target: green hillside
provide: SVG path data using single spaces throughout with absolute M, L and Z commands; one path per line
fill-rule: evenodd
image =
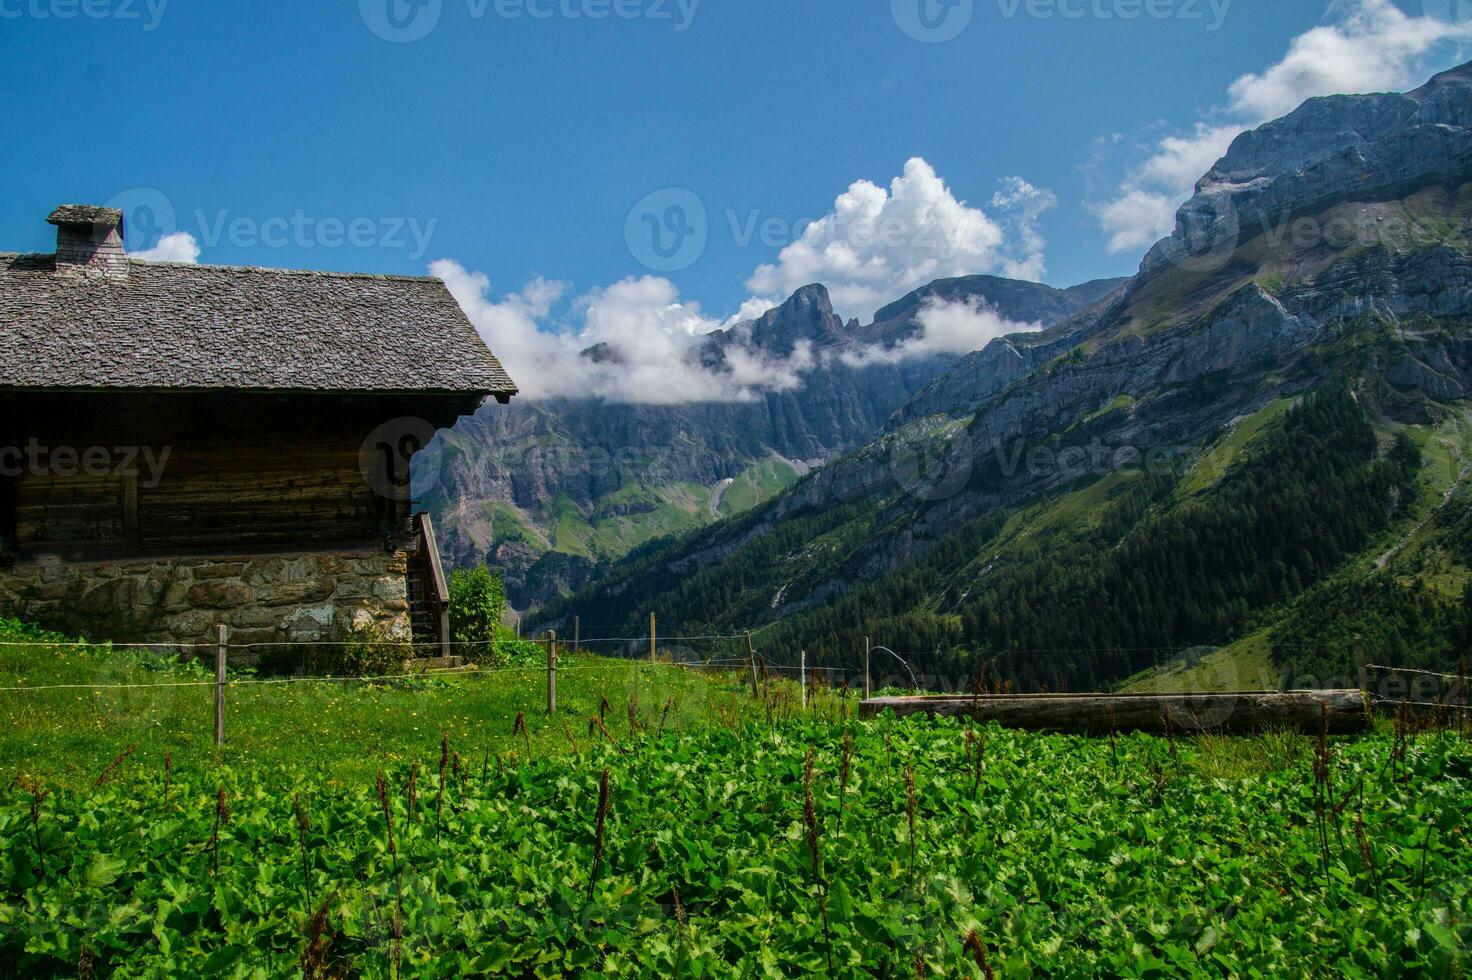
M 720 498 L 718 517 L 728 517 L 743 513 L 766 501 L 773 499 L 798 479 L 797 473 L 791 462 L 777 457 L 773 457 L 755 463 L 736 477 Z
M 798 479 L 796 471 L 790 462 L 775 457 L 752 462 L 719 491 L 717 509 L 712 509 L 716 488 L 695 483 L 664 483 L 632 480 L 591 504 L 580 504 L 563 493 L 531 511 L 492 499 L 481 504 L 482 512 L 471 522 L 455 510 L 445 509 L 442 519 L 450 529 L 462 531 L 470 524 L 479 546 L 489 555 L 506 546 L 536 556 L 551 554 L 573 556 L 595 562 L 613 562 L 647 542 L 709 526 L 721 518 L 739 515 L 776 496 Z
M 1469 425 L 1464 408 L 1423 407 L 1437 418 L 1421 426 L 1393 422 L 1378 413 L 1374 385 L 1351 392 L 1342 380 L 1302 399 L 1272 401 L 1163 473 L 1114 472 L 1057 495 L 967 520 L 921 557 L 866 582 L 863 575 L 872 539 L 892 532 L 884 500 L 869 499 L 771 521 L 766 511 L 637 553 L 598 589 L 548 613 L 578 612 L 588 621 L 618 622 L 630 612 L 621 582 L 638 582 L 639 599 L 675 621 L 729 631 L 771 622 L 762 632 L 764 648 L 777 658 L 849 666 L 867 636 L 905 654 L 916 669 L 958 687 L 978 675 L 1028 688 L 1107 688 L 1121 683 L 1221 685 L 1175 665 L 1145 676 L 1186 648 L 1226 649 L 1206 656 L 1207 673 L 1250 687 L 1277 682 L 1284 669 L 1302 678 L 1354 677 L 1353 634 L 1364 633 L 1372 656 L 1395 664 L 1452 666 L 1467 653 L 1468 571 L 1466 471 Z M 809 594 L 826 600 L 772 621 L 772 609 Z M 826 595 L 838 582 L 846 594 Z
M 1470 655 L 1472 411 L 1472 313 L 1460 300 L 1472 279 L 1472 183 L 1457 180 L 1386 188 L 1382 198 L 1312 197 L 1316 211 L 1281 215 L 1314 229 L 1355 228 L 1350 236 L 1286 234 L 1274 223 L 1238 229 L 1206 204 L 1203 214 L 1232 232 L 1219 261 L 1150 261 L 1113 303 L 1031 337 L 1027 358 L 1002 340 L 966 359 L 893 417 L 878 437 L 746 513 L 670 540 L 651 540 L 599 572 L 584 591 L 543 608 L 538 621 L 553 626 L 573 617 L 635 629 L 651 609 L 688 632 L 760 630 L 764 645 L 781 661 L 852 667 L 866 637 L 899 653 L 938 687 L 1010 682 L 1025 689 L 1108 689 L 1120 685 L 1325 684 L 1356 682 L 1355 636 L 1375 663 L 1452 672 Z

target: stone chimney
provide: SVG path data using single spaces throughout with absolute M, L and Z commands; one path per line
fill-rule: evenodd
M 48 216 L 48 222 L 57 227 L 56 268 L 58 272 L 75 272 L 109 278 L 126 279 L 128 272 L 128 262 L 125 255 L 123 237 L 123 214 L 120 210 L 84 205 L 61 205 Z

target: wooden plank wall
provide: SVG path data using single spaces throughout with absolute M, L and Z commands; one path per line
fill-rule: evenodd
M 209 551 L 251 545 L 275 547 L 321 543 L 372 543 L 382 540 L 387 502 L 371 488 L 358 468 L 358 445 L 338 438 L 298 435 L 295 442 L 264 445 L 169 443 L 160 478 L 155 486 L 146 467 L 137 474 L 111 473 L 106 475 L 27 473 L 17 482 L 16 540 L 22 553 Z
M 360 470 L 360 451 L 367 434 L 383 420 L 416 413 L 442 424 L 445 406 L 316 396 L 237 396 L 177 396 L 117 401 L 112 396 L 76 396 L 57 405 L 25 413 L 24 431 L 47 447 L 151 447 L 155 459 L 166 459 L 158 480 L 140 456 L 136 475 L 26 472 L 16 481 L 13 513 L 19 555 L 57 554 L 70 558 L 127 556 L 134 554 L 245 553 L 262 550 L 378 545 L 408 510 L 408 502 L 383 498 Z
M 88 549 L 92 547 L 120 547 L 128 541 L 124 528 L 122 482 L 114 476 L 62 476 L 27 473 L 18 480 L 15 513 L 17 543 L 22 552 L 34 549 L 49 551 L 61 546 Z
M 7 454 L 4 467 L 7 472 L 0 472 L 0 557 L 15 551 L 16 529 L 16 485 L 18 473 L 8 471 L 17 464 L 18 458 L 12 454 Z M 0 450 L 18 450 L 20 443 L 18 420 L 13 407 L 5 398 L 0 398 Z
M 0 555 L 14 551 L 16 546 L 16 479 L 14 475 L 0 473 Z
M 298 541 L 372 541 L 383 525 L 385 501 L 367 483 L 358 466 L 360 442 L 307 432 L 291 443 L 243 444 L 176 447 L 157 487 L 139 489 L 139 532 L 149 547 L 191 550 L 210 547 L 224 540 L 237 544 L 289 544 Z

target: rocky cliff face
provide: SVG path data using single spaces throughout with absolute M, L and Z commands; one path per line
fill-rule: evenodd
M 987 276 L 938 282 L 881 311 L 884 318 L 867 327 L 839 320 L 822 285 L 807 286 L 761 317 L 710 335 L 700 354 L 707 369 L 721 370 L 733 345 L 788 360 L 802 345 L 813 360 L 797 388 L 746 401 L 651 406 L 562 399 L 487 406 L 440 439 L 416 465 L 417 496 L 436 518 L 447 555 L 455 565 L 486 561 L 503 571 L 514 603 L 528 606 L 585 583 L 599 562 L 613 559 L 650 537 L 687 530 L 761 501 L 832 457 L 863 443 L 923 387 L 955 362 L 955 357 L 881 358 L 855 367 L 842 355 L 896 344 L 918 333 L 917 315 L 927 298 L 982 304 L 1013 321 L 1048 324 L 1077 311 L 1120 284 L 1104 281 L 1064 290 Z M 753 493 L 723 488 L 732 479 L 750 482 Z M 589 351 L 584 356 L 607 357 L 609 352 Z
M 1463 182 L 1472 162 L 1472 64 L 1440 74 L 1412 93 L 1315 98 L 1285 117 L 1239 136 L 1222 159 L 1199 181 L 1195 196 L 1180 210 L 1174 234 L 1156 245 L 1145 258 L 1134 288 L 1175 265 L 1227 257 L 1239 243 L 1268 232 L 1297 216 L 1316 214 L 1342 201 L 1375 201 L 1402 198 L 1425 186 L 1453 186 Z
M 773 512 L 773 518 L 867 498 L 892 498 L 896 519 L 914 521 L 888 552 L 876 552 L 873 570 L 890 569 L 970 516 L 1029 500 L 1120 468 L 1142 466 L 1153 453 L 1163 466 L 1193 455 L 1221 429 L 1271 401 L 1305 392 L 1338 371 L 1385 380 L 1402 397 L 1415 393 L 1443 403 L 1472 397 L 1472 255 L 1466 250 L 1439 244 L 1406 252 L 1383 247 L 1345 253 L 1318 274 L 1271 290 L 1249 275 L 1214 306 L 1146 336 L 1124 334 L 1093 346 L 1100 335 L 1131 314 L 1126 303 L 1101 320 L 1083 318 L 1063 337 L 1030 348 L 1010 339 L 995 342 L 933 383 L 899 414 L 875 441 L 795 486 Z
M 894 429 L 859 453 L 800 484 L 781 505 L 786 511 L 832 504 L 886 486 L 914 498 L 943 494 L 925 520 L 942 528 L 964 515 L 1010 505 L 1099 474 L 1097 460 L 1137 462 L 1150 452 L 1185 456 L 1234 419 L 1320 383 L 1332 371 L 1366 365 L 1391 384 L 1444 403 L 1472 396 L 1472 363 L 1465 321 L 1472 317 L 1472 260 L 1466 252 L 1440 247 L 1406 254 L 1380 250 L 1346 259 L 1316 277 L 1272 294 L 1254 280 L 1240 286 L 1210 312 L 1150 337 L 1125 337 L 1078 358 L 1063 357 L 1008 384 L 953 436 L 941 427 L 943 441 L 932 440 L 933 422 L 926 418 Z M 934 474 L 907 472 L 907 459 L 923 451 L 936 463 Z M 1004 375 L 1015 374 L 1013 348 L 1001 344 L 1008 366 L 981 387 L 998 388 Z M 1043 465 L 1006 465 L 1040 446 L 1049 448 Z M 949 497 L 944 484 L 957 480 L 953 468 L 967 469 L 966 489 Z
M 717 366 L 724 364 L 727 350 L 737 344 L 783 358 L 790 357 L 799 346 L 805 343 L 820 352 L 843 347 L 852 341 L 852 333 L 834 313 L 826 287 L 814 284 L 799 289 L 781 306 L 768 311 L 756 319 L 738 324 L 727 330 L 717 330 L 710 334 L 701 350 L 706 364 Z
M 1086 428 L 1112 446 L 1186 446 L 1257 406 L 1315 383 L 1332 362 L 1325 349 L 1364 329 L 1378 334 L 1373 356 L 1387 381 L 1443 401 L 1468 397 L 1463 319 L 1470 316 L 1468 267 L 1472 164 L 1472 65 L 1441 74 L 1411 93 L 1320 98 L 1235 140 L 1180 211 L 1174 235 L 1154 246 L 1127 287 L 1041 335 L 999 339 L 938 377 L 893 417 L 882 440 L 796 490 L 794 506 L 821 504 L 825 487 L 872 488 L 884 479 L 878 467 L 913 441 L 924 443 L 938 416 L 968 420 L 964 435 L 943 454 L 975 461 L 1004 446 Z M 1084 471 L 1063 467 L 1041 480 L 1014 477 L 1000 495 L 977 502 L 979 507 L 1014 501 L 1078 479 Z M 1130 408 L 1093 417 L 1112 403 Z

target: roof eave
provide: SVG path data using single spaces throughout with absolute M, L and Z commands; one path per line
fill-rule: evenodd
M 504 405 L 521 392 L 516 388 L 503 389 L 481 388 L 470 389 L 392 388 L 291 388 L 232 386 L 63 386 L 0 384 L 0 393 L 8 394 L 27 393 L 58 394 L 136 394 L 157 395 L 182 394 L 326 395 L 392 397 L 417 397 L 495 398 Z

